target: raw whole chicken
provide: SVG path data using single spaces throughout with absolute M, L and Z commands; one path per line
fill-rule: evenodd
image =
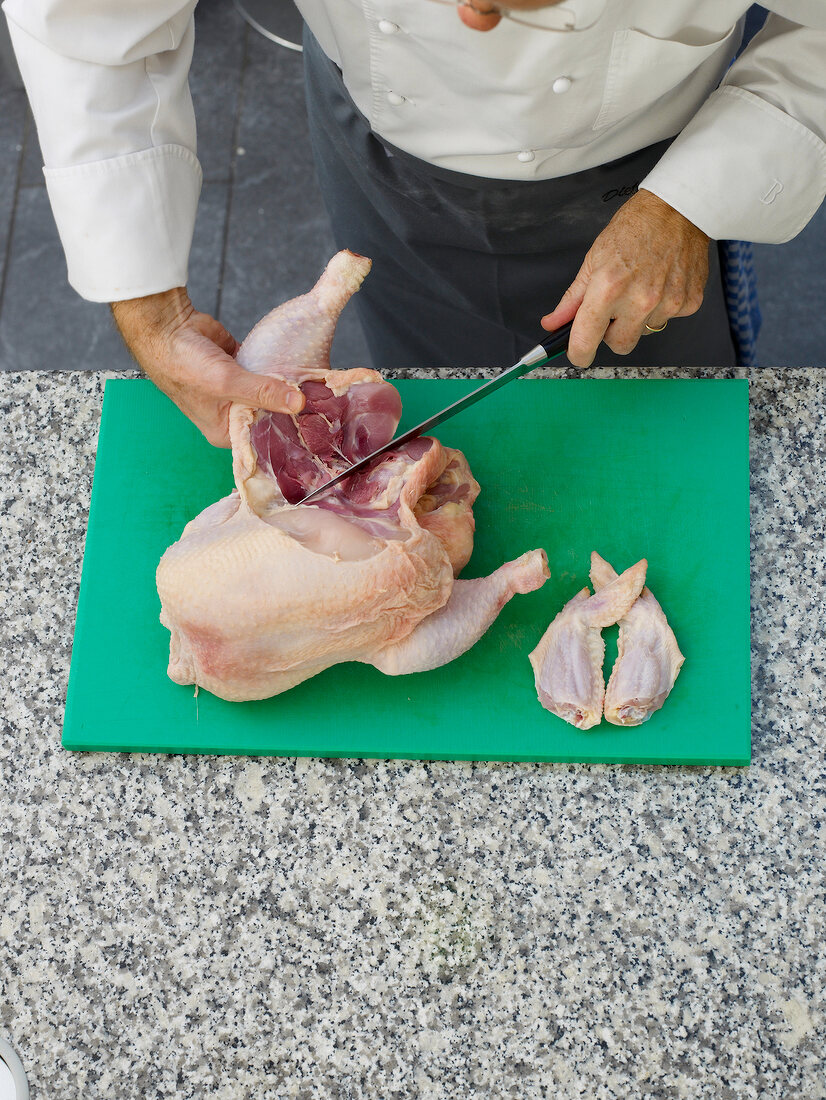
M 544 550 L 531 550 L 482 579 L 454 580 L 472 554 L 474 527 L 472 505 L 480 489 L 462 453 L 423 437 L 387 454 L 308 505 L 296 504 L 307 493 L 392 438 L 402 413 L 398 391 L 376 372 L 369 369 L 331 370 L 329 352 L 338 315 L 370 269 L 370 260 L 346 251 L 333 257 L 313 290 L 276 308 L 254 328 L 238 351 L 238 362 L 248 370 L 274 375 L 298 385 L 306 397 L 305 409 L 295 416 L 233 405 L 229 414 L 235 490 L 193 519 L 163 556 L 156 572 L 162 623 L 171 631 L 169 675 L 177 684 L 196 684 L 227 700 L 255 700 L 281 693 L 338 662 L 360 660 L 390 674 L 423 671 L 447 663 L 475 644 L 513 594 L 538 589 L 550 575 Z

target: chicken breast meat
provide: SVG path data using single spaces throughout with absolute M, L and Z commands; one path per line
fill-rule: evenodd
M 513 594 L 538 589 L 550 575 L 544 550 L 532 550 L 485 578 L 455 580 L 471 556 L 474 533 L 473 503 L 480 489 L 462 453 L 423 437 L 387 453 L 310 505 L 297 504 L 305 494 L 393 438 L 402 411 L 398 391 L 374 370 L 331 370 L 328 356 L 338 315 L 371 268 L 369 259 L 344 251 L 333 257 L 313 290 L 274 309 L 253 329 L 238 351 L 238 362 L 250 371 L 277 376 L 299 386 L 306 398 L 304 411 L 294 416 L 234 405 L 229 413 L 235 490 L 193 519 L 163 556 L 156 572 L 162 622 L 171 632 L 168 674 L 177 684 L 196 684 L 227 700 L 261 699 L 283 692 L 334 664 L 348 660 L 371 664 L 388 674 L 424 671 L 452 660 L 477 642 Z

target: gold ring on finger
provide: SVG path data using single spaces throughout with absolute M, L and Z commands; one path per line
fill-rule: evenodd
M 668 319 L 658 328 L 652 327 L 646 323 L 644 323 L 644 328 L 648 330 L 649 333 L 658 333 L 663 331 L 666 327 L 668 323 Z

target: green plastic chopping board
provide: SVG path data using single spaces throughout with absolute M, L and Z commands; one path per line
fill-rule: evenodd
M 739 380 L 519 380 L 441 427 L 441 440 L 464 451 L 483 489 L 476 505 L 477 531 L 474 555 L 463 575 L 480 576 L 527 549 L 545 548 L 553 577 L 536 593 L 515 597 L 478 645 L 442 670 L 391 678 L 359 663 L 341 664 L 273 699 L 233 704 L 170 682 L 166 675 L 169 634 L 160 624 L 154 573 L 158 560 L 192 517 L 232 488 L 230 453 L 212 448 L 182 414 L 149 381 L 111 380 L 106 383 L 62 742 L 67 749 L 407 758 L 713 764 L 748 764 L 750 757 L 749 512 L 747 382 Z M 664 708 L 637 729 L 603 724 L 583 733 L 545 711 L 537 702 L 528 655 L 559 608 L 586 584 L 592 548 L 621 570 L 645 555 L 649 560 L 648 584 L 665 610 L 687 661 Z M 449 380 L 398 381 L 408 426 L 457 398 L 478 383 Z M 616 628 L 607 631 L 606 674 L 616 653 Z

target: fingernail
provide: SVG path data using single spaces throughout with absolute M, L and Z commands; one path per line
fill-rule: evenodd
M 292 392 L 286 397 L 286 403 L 291 412 L 298 412 L 302 409 L 304 401 L 303 402 L 303 397 L 300 393 Z

